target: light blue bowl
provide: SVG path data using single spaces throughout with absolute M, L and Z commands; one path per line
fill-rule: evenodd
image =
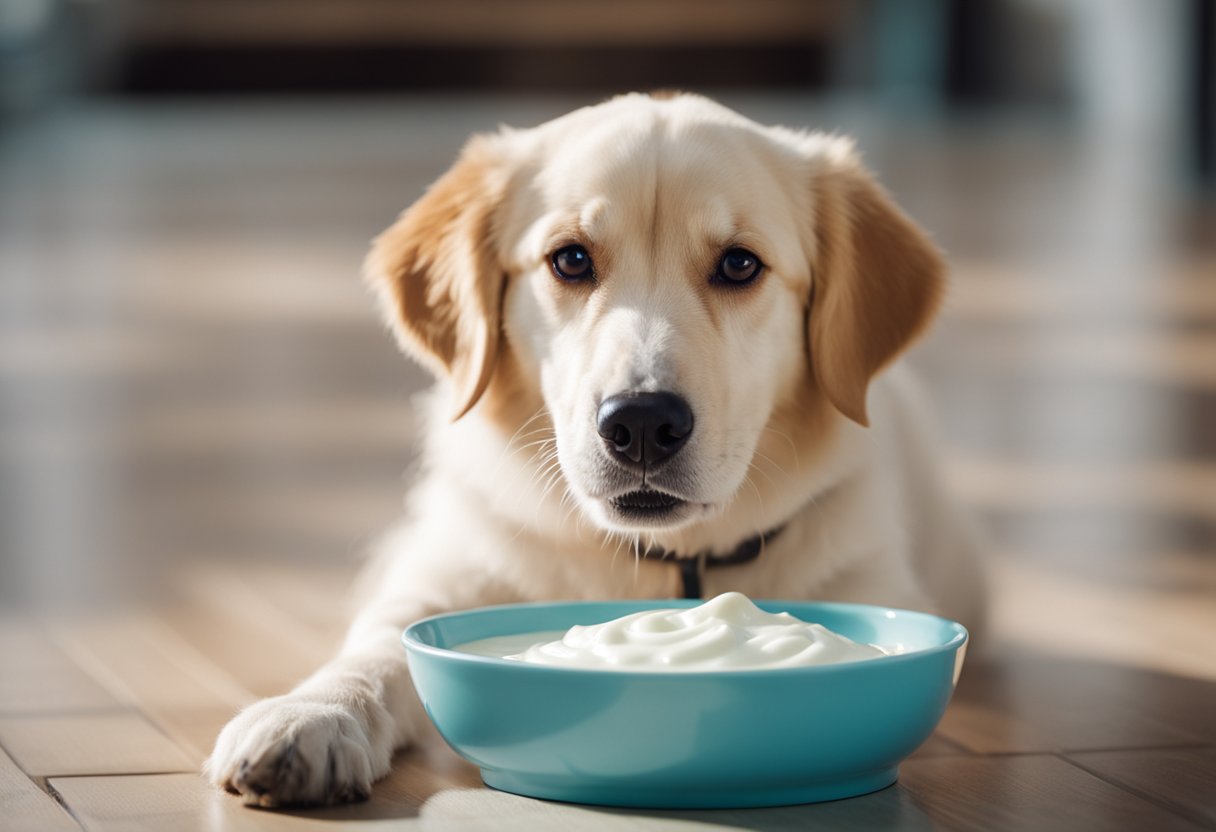
M 945 711 L 961 668 L 968 636 L 961 624 L 923 613 L 852 604 L 758 601 L 759 607 L 821 624 L 856 641 L 905 648 L 902 654 L 864 661 L 816 667 L 676 673 L 559 668 L 457 652 L 449 648 L 477 639 L 599 623 L 642 610 L 694 606 L 698 601 L 654 601 L 522 604 L 441 615 L 415 623 L 403 633 L 413 679 L 426 710 L 447 742 L 462 756 L 479 766 L 486 785 L 515 794 L 579 803 L 650 808 L 734 808 L 784 805 L 837 799 L 877 791 L 896 781 L 898 764 L 928 738 Z

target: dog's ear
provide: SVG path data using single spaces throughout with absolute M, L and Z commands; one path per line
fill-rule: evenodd
M 814 195 L 815 251 L 812 258 L 812 292 L 808 316 L 807 335 L 811 365 L 817 383 L 839 412 L 867 427 L 866 392 L 871 379 L 896 356 L 927 326 L 937 309 L 944 290 L 944 261 L 935 247 L 866 172 L 850 149 L 825 163 L 815 177 Z
M 380 297 L 383 311 L 402 348 L 438 375 L 450 377 L 457 420 L 474 406 L 489 384 L 497 358 L 501 333 L 501 307 L 505 279 L 495 243 L 497 209 L 502 202 L 508 176 L 502 153 L 494 137 L 475 137 L 470 141 L 453 167 L 374 241 L 364 264 L 364 277 Z

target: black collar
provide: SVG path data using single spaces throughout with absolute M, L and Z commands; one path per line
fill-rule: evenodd
M 785 524 L 749 538 L 740 543 L 734 550 L 723 555 L 714 556 L 707 549 L 690 556 L 681 557 L 666 549 L 653 547 L 641 553 L 642 557 L 653 560 L 669 560 L 680 569 L 683 599 L 701 599 L 703 592 L 703 579 L 706 568 L 737 565 L 756 559 L 763 551 L 767 542 L 779 535 L 785 528 Z

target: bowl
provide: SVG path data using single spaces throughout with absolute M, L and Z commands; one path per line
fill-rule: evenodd
M 736 808 L 787 805 L 845 798 L 882 789 L 896 780 L 898 764 L 928 738 L 945 711 L 961 669 L 968 635 L 962 625 L 930 614 L 857 604 L 755 601 L 760 608 L 821 624 L 856 641 L 898 649 L 898 654 L 862 661 L 807 667 L 700 672 L 626 671 L 556 667 L 457 652 L 451 648 L 478 639 L 595 624 L 645 610 L 696 606 L 700 601 L 654 600 L 646 601 L 518 604 L 444 614 L 417 622 L 403 633 L 413 680 L 428 715 L 453 750 L 479 767 L 487 786 L 520 795 L 578 803 L 645 808 Z

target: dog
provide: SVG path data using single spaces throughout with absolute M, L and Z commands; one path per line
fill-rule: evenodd
M 339 654 L 288 694 L 248 706 L 223 729 L 206 767 L 211 780 L 261 806 L 321 805 L 363 799 L 424 721 L 399 639 L 404 626 L 433 613 L 490 604 L 538 600 L 697 597 L 735 589 L 752 597 L 854 601 L 937 612 L 977 628 L 983 617 L 984 583 L 977 538 L 966 514 L 949 498 L 919 389 L 895 360 L 926 328 L 940 305 L 945 285 L 943 256 L 870 176 L 847 138 L 760 125 L 702 96 L 630 94 L 581 109 L 532 129 L 508 129 L 471 139 L 451 169 L 374 241 L 363 270 L 402 349 L 436 373 L 437 385 L 428 395 L 421 467 L 402 522 L 386 534 L 365 568 L 363 598 Z

